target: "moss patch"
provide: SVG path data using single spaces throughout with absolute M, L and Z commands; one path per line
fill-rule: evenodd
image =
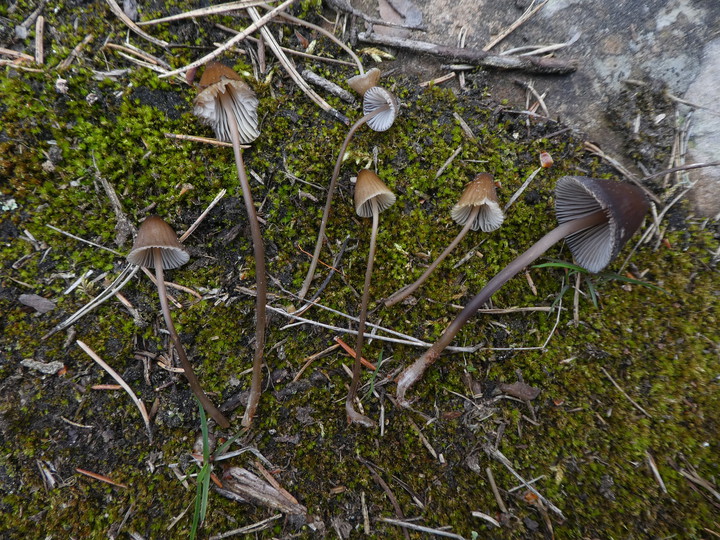
M 233 428 L 219 437 L 237 434 L 253 351 L 254 267 L 248 229 L 231 150 L 168 138 L 163 133 L 210 134 L 189 112 L 194 90 L 141 69 L 101 46 L 105 37 L 126 35 L 102 3 L 70 3 L 46 15 L 55 35 L 44 70 L 30 71 L 5 66 L 0 76 L 1 244 L 0 332 L 0 507 L 5 516 L 0 531 L 10 537 L 30 537 L 38 527 L 57 537 L 96 537 L 123 529 L 150 538 L 188 537 L 189 515 L 167 528 L 193 501 L 195 487 L 185 488 L 175 474 L 195 471 L 189 456 L 198 428 L 197 409 L 185 381 L 155 364 L 168 347 L 153 286 L 141 273 L 121 291 L 140 316 L 135 317 L 115 298 L 79 321 L 71 331 L 39 338 L 101 291 L 125 264 L 123 258 L 62 235 L 48 225 L 121 252 L 128 251 L 100 178 L 114 186 L 126 215 L 135 223 L 158 212 L 179 231 L 187 229 L 222 188 L 229 192 L 186 243 L 193 257 L 188 265 L 169 274 L 168 279 L 197 291 L 201 298 L 175 289 L 174 319 L 205 390 L 236 411 Z M 362 529 L 363 492 L 375 538 L 398 537 L 400 529 L 375 519 L 396 514 L 377 478 L 385 480 L 407 517 L 421 516 L 429 527 L 448 525 L 467 538 L 486 535 L 490 525 L 470 513 L 479 510 L 503 521 L 496 538 L 531 537 L 547 530 L 546 515 L 558 537 L 699 537 L 716 528 L 717 500 L 686 476 L 696 475 L 718 485 L 720 302 L 717 275 L 709 253 L 717 251 L 717 231 L 679 215 L 657 251 L 643 244 L 631 258 L 632 270 L 668 293 L 612 281 L 598 282 L 599 308 L 581 295 L 578 326 L 574 324 L 568 293 L 556 327 L 556 311 L 477 316 L 458 336 L 457 345 L 485 344 L 478 352 L 443 356 L 414 391 L 412 412 L 393 407 L 391 376 L 419 355 L 417 348 L 374 340 L 363 352 L 367 359 L 384 361 L 373 382 L 377 394 L 362 401 L 368 415 L 386 420 L 384 435 L 346 425 L 343 408 L 350 358 L 337 352 L 314 361 L 297 381 L 292 381 L 308 357 L 331 346 L 336 333 L 313 326 L 284 327 L 291 321 L 273 314 L 267 333 L 266 385 L 255 426 L 235 444 L 253 446 L 275 465 L 277 480 L 330 529 L 333 522 Z M 397 204 L 382 214 L 369 320 L 429 342 L 438 337 L 458 309 L 500 269 L 554 225 L 552 192 L 556 179 L 569 173 L 613 177 L 612 171 L 582 152 L 582 144 L 554 122 L 528 118 L 492 101 L 483 87 L 458 95 L 439 88 L 420 89 L 415 80 L 390 78 L 382 82 L 399 95 L 403 105 L 396 126 L 380 135 L 363 128 L 352 142 L 341 175 L 322 259 L 329 264 L 347 236 L 347 248 L 320 301 L 328 307 L 356 316 L 369 241 L 369 225 L 353 213 L 351 178 L 377 156 L 377 172 L 398 195 Z M 252 185 L 263 221 L 274 306 L 299 304 L 282 290 L 298 291 L 305 273 L 321 214 L 325 187 L 347 128 L 323 114 L 296 89 L 270 59 L 272 77 L 252 83 L 261 101 L 262 135 L 245 153 L 246 164 L 263 182 Z M 386 309 L 379 300 L 418 277 L 459 231 L 448 215 L 464 185 L 480 170 L 494 174 L 505 202 L 537 166 L 541 150 L 556 160 L 512 207 L 502 228 L 490 234 L 471 233 L 410 302 Z M 536 294 L 521 274 L 492 298 L 496 307 L 551 306 L 567 276 L 559 269 L 530 269 Z M 92 389 L 113 381 L 73 344 L 81 338 L 118 371 L 145 403 L 157 406 L 153 442 L 149 443 L 138 413 L 123 392 Z M 212 495 L 205 530 L 210 535 L 265 519 L 275 512 Z M 153 35 L 179 43 L 206 46 L 222 37 L 209 21 L 169 23 L 152 29 Z M 501 465 L 481 449 L 495 444 L 524 478 L 542 477 L 535 485 L 566 517 L 565 521 L 540 506 Z M 524 403 L 498 398 L 499 384 L 516 382 L 518 375 L 542 391 L 530 412 Z M 58 73 L 57 66 L 84 36 L 90 7 L 108 18 L 92 18 L 96 38 L 69 69 Z M 159 50 L 143 42 L 138 45 L 179 67 L 196 56 L 193 48 Z M 55 300 L 57 308 L 41 316 L 18 301 L 24 292 Z M 23 359 L 64 362 L 67 372 L 46 376 L 20 365 Z M 336 327 L 353 325 L 338 315 L 314 307 L 305 316 Z M 509 511 L 501 517 L 484 472 L 490 466 Z M 316 71 L 341 84 L 352 70 L 309 62 Z M 75 473 L 78 467 L 109 476 L 128 487 L 112 487 Z M 296 533 L 298 524 L 282 520 L 268 536 Z M 328 97 L 332 105 L 355 120 L 361 111 Z M 32 9 L 21 2 L 9 18 L 17 25 Z M 296 13 L 312 18 L 320 3 L 305 1 Z M 341 55 L 333 46 L 319 39 L 317 54 Z M 651 471 L 651 455 L 668 490 L 664 494 Z M 460 114 L 476 136 L 470 140 L 452 114 Z M 227 56 L 239 71 L 253 73 L 253 65 Z M 439 178 L 434 175 L 458 147 L 462 150 Z M 243 454 L 230 463 L 251 468 L 254 457 Z M 560 245 L 547 256 L 569 261 L 569 253 Z M 128 72 L 108 79 L 95 73 L 120 68 Z M 438 457 L 432 457 L 414 427 L 418 426 Z M 646 412 L 639 411 L 613 384 L 608 375 Z M 469 383 L 479 395 L 472 404 L 456 394 L 470 395 Z M 159 6 L 141 16 L 161 15 Z M 322 267 L 315 288 L 328 274 Z

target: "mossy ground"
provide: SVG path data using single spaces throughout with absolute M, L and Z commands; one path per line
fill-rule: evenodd
M 122 292 L 143 317 L 137 322 L 115 298 L 77 323 L 72 332 L 39 338 L 100 291 L 101 285 L 88 282 L 104 271 L 114 278 L 124 259 L 53 232 L 47 225 L 124 252 L 130 244 L 116 245 L 116 218 L 98 178 L 112 183 L 129 218 L 136 223 L 157 212 L 179 230 L 186 230 L 223 187 L 229 193 L 187 241 L 193 260 L 167 278 L 203 293 L 203 300 L 172 290 L 182 307 L 172 313 L 204 387 L 218 403 L 236 402 L 248 386 L 253 343 L 254 300 L 238 288 L 254 288 L 252 251 L 231 150 L 165 138 L 165 132 L 211 135 L 190 113 L 194 91 L 135 66 L 101 46 L 107 35 L 119 43 L 126 33 L 102 2 L 65 2 L 46 14 L 49 27 L 46 66 L 40 72 L 4 67 L 0 79 L 1 224 L 0 353 L 0 535 L 11 538 L 31 538 L 38 529 L 54 537 L 98 537 L 132 530 L 147 538 L 186 538 L 192 512 L 168 528 L 193 501 L 195 490 L 184 488 L 170 466 L 192 473 L 189 455 L 199 427 L 196 407 L 185 381 L 150 363 L 147 373 L 140 353 L 167 351 L 154 288 L 141 273 Z M 281 328 L 290 321 L 273 314 L 267 331 L 266 386 L 255 425 L 236 445 L 253 445 L 277 467 L 277 480 L 330 529 L 347 523 L 362 532 L 361 493 L 365 496 L 374 538 L 400 537 L 400 529 L 374 519 L 395 516 L 393 505 L 359 457 L 374 464 L 406 515 L 468 537 L 518 538 L 548 535 L 545 513 L 523 489 L 508 493 L 518 480 L 481 450 L 487 442 L 495 444 L 525 479 L 542 476 L 535 486 L 567 516 L 546 513 L 558 538 L 704 538 L 719 532 L 717 499 L 681 474 L 693 472 L 717 486 L 720 476 L 719 299 L 717 270 L 709 264 L 719 242 L 713 224 L 684 219 L 680 212 L 658 249 L 642 245 L 630 260 L 644 280 L 662 287 L 665 293 L 612 281 L 599 283 L 600 307 L 581 296 L 579 326 L 572 323 L 571 294 L 566 294 L 558 325 L 545 350 L 491 350 L 443 356 L 414 391 L 413 412 L 393 407 L 388 376 L 418 357 L 418 349 L 375 341 L 365 347 L 364 357 L 385 361 L 376 379 L 378 396 L 364 399 L 365 411 L 376 419 L 384 406 L 385 435 L 346 424 L 343 406 L 348 380 L 341 366 L 351 360 L 340 352 L 314 361 L 297 382 L 291 382 L 307 357 L 332 345 L 335 333 L 312 326 Z M 461 305 L 503 266 L 554 225 L 552 191 L 556 179 L 568 173 L 612 177 L 612 171 L 583 153 L 581 142 L 566 133 L 550 136 L 564 126 L 511 113 L 474 84 L 461 96 L 438 88 L 420 89 L 415 79 L 387 79 L 404 106 L 395 127 L 380 135 L 362 129 L 349 148 L 327 233 L 333 253 L 350 237 L 338 270 L 320 299 L 327 306 L 356 316 L 366 260 L 370 226 L 354 214 L 350 178 L 377 156 L 377 172 L 398 195 L 398 203 L 382 214 L 369 320 L 428 341 L 437 338 Z M 280 289 L 299 290 L 320 217 L 325 191 L 292 179 L 287 172 L 315 185 L 326 185 L 346 129 L 310 103 L 273 63 L 269 82 L 251 82 L 261 99 L 262 135 L 245 153 L 246 165 L 264 181 L 253 185 L 266 241 L 274 305 L 299 304 Z M 479 171 L 494 173 L 505 201 L 538 165 L 538 153 L 551 152 L 556 166 L 541 172 L 496 233 L 469 235 L 416 296 L 416 302 L 385 309 L 377 301 L 415 278 L 458 232 L 448 213 L 465 184 Z M 504 348 L 541 346 L 555 325 L 555 313 L 480 315 L 460 333 L 457 344 Z M 496 307 L 552 305 L 567 277 L 561 270 L 530 269 L 537 295 L 521 274 L 492 298 Z M 83 339 L 122 375 L 144 402 L 159 404 L 150 444 L 136 409 L 124 393 L 90 389 L 111 379 L 73 343 Z M 214 534 L 267 518 L 275 512 L 212 495 L 203 534 Z M 184 22 L 151 29 L 154 36 L 202 47 L 222 37 L 207 21 Z M 523 403 L 498 399 L 493 391 L 500 382 L 516 382 L 518 375 L 542 391 L 531 413 Z M 470 514 L 477 510 L 501 519 L 484 468 L 491 467 L 509 510 L 498 530 Z M 95 40 L 67 71 L 57 72 L 57 65 L 84 36 L 92 12 Z M 68 372 L 47 377 L 19 365 L 23 359 L 64 362 Z M 42 316 L 17 301 L 23 292 L 55 299 L 57 308 Z M 139 45 L 180 67 L 198 52 L 181 48 L 168 53 L 139 41 Z M 19 1 L 2 33 L 4 42 L 34 6 Z M 468 395 L 467 374 L 482 388 L 477 404 L 492 414 L 487 419 L 457 393 Z M 76 474 L 76 467 L 105 474 L 129 487 L 119 489 Z M 314 70 L 341 84 L 352 70 L 312 63 Z M 349 326 L 343 318 L 314 308 L 305 316 L 336 326 Z M 267 535 L 314 534 L 281 520 Z M 97 80 L 92 71 L 129 68 L 120 78 Z M 45 489 L 39 468 L 55 470 L 56 488 Z M 413 421 L 444 460 L 433 458 L 411 425 Z M 330 103 L 355 120 L 361 111 L 328 97 Z M 644 415 L 611 383 L 601 367 L 648 413 Z M 664 494 L 648 466 L 651 454 L 668 491 Z M 63 291 L 89 269 L 95 273 L 69 295 Z M 438 180 L 434 174 L 460 145 L 463 149 Z M 452 113 L 458 113 L 476 134 L 476 141 L 465 135 Z M 254 71 L 241 56 L 226 56 L 241 71 Z M 333 46 L 320 39 L 318 53 L 341 56 Z M 569 261 L 568 251 L 558 246 L 548 256 Z M 240 405 L 232 429 L 217 435 L 230 436 L 239 431 Z M 462 267 L 451 267 L 473 248 L 477 251 Z M 57 78 L 67 79 L 67 93 L 56 91 Z M 232 464 L 249 466 L 251 460 L 241 455 Z

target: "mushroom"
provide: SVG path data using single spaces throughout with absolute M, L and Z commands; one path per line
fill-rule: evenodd
M 223 428 L 228 428 L 230 424 L 226 417 L 216 408 L 202 389 L 189 361 L 173 323 L 168 304 L 163 270 L 176 268 L 185 264 L 189 259 L 189 254 L 184 250 L 172 228 L 158 216 L 150 216 L 144 220 L 140 227 L 132 249 L 127 256 L 128 262 L 146 268 L 155 268 L 156 279 L 161 309 L 172 341 L 191 389 L 209 415 Z
M 496 192 L 493 176 L 487 173 L 480 173 L 466 187 L 458 202 L 451 210 L 451 217 L 460 225 L 464 226 L 455 238 L 448 246 L 430 265 L 422 275 L 413 283 L 397 291 L 384 301 L 385 305 L 389 307 L 398 303 L 418 289 L 441 262 L 449 255 L 465 236 L 469 230 L 477 231 L 490 232 L 499 228 L 504 219 L 503 212 L 500 208 Z
M 436 361 L 440 354 L 464 325 L 493 294 L 526 266 L 541 256 L 554 244 L 565 238 L 578 265 L 593 273 L 603 270 L 615 257 L 641 224 L 649 206 L 644 194 L 638 187 L 610 180 L 566 175 L 557 182 L 555 208 L 559 225 L 509 264 L 487 283 L 483 289 L 471 300 L 444 332 L 437 342 L 398 376 L 396 397 L 403 406 L 409 406 L 405 396 L 408 389 L 421 378 L 425 370 Z
M 308 272 L 298 295 L 301 299 L 305 297 L 310 287 L 319 259 L 335 187 L 344 155 L 348 145 L 355 132 L 366 122 L 371 129 L 380 132 L 385 131 L 391 127 L 394 122 L 399 110 L 398 102 L 393 94 L 383 88 L 375 86 L 370 88 L 364 93 L 363 108 L 364 116 L 351 126 L 338 155 L 329 186 L 327 192 L 326 204 L 324 210 L 313 255 Z
M 261 394 L 263 352 L 265 339 L 267 286 L 266 280 L 264 244 L 253 199 L 242 156 L 240 144 L 251 142 L 259 136 L 257 113 L 258 100 L 251 88 L 230 68 L 220 63 L 214 62 L 207 66 L 200 81 L 201 90 L 195 100 L 193 113 L 212 126 L 218 139 L 232 142 L 237 171 L 249 220 L 255 260 L 256 286 L 256 332 L 250 394 L 247 407 L 242 420 L 242 424 L 245 428 L 251 425 Z
M 376 86 L 379 81 L 381 73 L 378 68 L 374 67 L 364 73 L 352 77 L 346 80 L 347 84 L 356 92 L 363 97 L 367 90 Z
M 356 213 L 362 217 L 372 217 L 372 224 L 370 244 L 362 298 L 359 316 L 359 321 L 352 380 L 346 403 L 346 412 L 349 423 L 355 422 L 367 427 L 372 427 L 376 424 L 368 417 L 357 412 L 354 408 L 354 402 L 359 384 L 362 353 L 369 297 L 369 290 L 376 247 L 379 213 L 395 203 L 396 197 L 375 173 L 370 170 L 364 169 L 359 172 L 355 186 L 354 197 Z

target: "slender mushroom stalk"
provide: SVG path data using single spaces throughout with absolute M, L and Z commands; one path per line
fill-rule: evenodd
M 381 87 L 373 86 L 364 92 L 363 110 L 364 116 L 352 125 L 339 152 L 327 192 L 326 202 L 310 267 L 298 296 L 303 299 L 309 290 L 318 263 L 336 184 L 344 156 L 349 143 L 354 134 L 362 125 L 367 124 L 373 130 L 379 132 L 385 131 L 391 127 L 399 111 L 398 103 L 394 95 Z
M 346 402 L 346 412 L 349 423 L 358 423 L 366 427 L 373 427 L 376 422 L 356 411 L 354 407 L 354 402 L 359 384 L 362 353 L 369 298 L 369 291 L 376 248 L 377 233 L 379 220 L 379 213 L 395 203 L 396 197 L 373 171 L 364 169 L 358 175 L 355 187 L 354 197 L 357 214 L 362 217 L 372 217 L 372 224 L 370 244 L 359 317 L 359 321 L 352 380 Z
M 576 262 L 590 272 L 597 273 L 606 267 L 617 255 L 627 241 L 639 227 L 648 209 L 648 203 L 642 191 L 635 186 L 610 180 L 571 176 L 560 178 L 556 186 L 556 213 L 559 225 L 513 261 L 488 282 L 485 286 L 466 306 L 444 332 L 437 342 L 398 376 L 396 395 L 398 402 L 404 406 L 410 405 L 405 396 L 408 389 L 420 379 L 427 368 L 434 363 L 464 325 L 493 294 L 526 266 L 541 256 L 556 243 L 565 237 Z
M 150 216 L 142 223 L 132 249 L 126 258 L 130 263 L 147 268 L 154 268 L 155 272 L 161 309 L 173 344 L 176 350 L 186 378 L 191 389 L 209 415 L 223 428 L 228 428 L 230 424 L 226 417 L 216 408 L 202 389 L 189 361 L 173 323 L 168 305 L 164 276 L 164 269 L 171 269 L 184 265 L 189 259 L 189 255 L 182 247 L 175 233 L 167 223 L 158 216 Z
M 459 225 L 463 225 L 462 229 L 456 237 L 448 246 L 430 265 L 422 275 L 413 283 L 397 291 L 383 301 L 387 307 L 393 306 L 415 292 L 444 259 L 451 253 L 464 237 L 469 230 L 477 231 L 490 232 L 499 228 L 505 218 L 499 204 L 494 183 L 493 176 L 487 173 L 480 173 L 466 187 L 459 201 L 452 209 L 451 216 Z
M 251 142 L 259 136 L 257 116 L 258 101 L 252 89 L 231 69 L 221 63 L 211 63 L 205 70 L 200 82 L 201 91 L 195 101 L 194 113 L 207 123 L 211 124 L 219 140 L 232 142 L 238 176 L 249 221 L 254 253 L 256 280 L 256 326 L 255 345 L 250 392 L 246 409 L 242 421 L 244 428 L 251 425 L 261 396 L 263 355 L 265 338 L 267 285 L 264 244 L 251 191 L 242 156 L 240 145 Z

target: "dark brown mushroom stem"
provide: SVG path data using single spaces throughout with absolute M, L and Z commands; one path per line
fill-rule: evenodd
M 366 324 L 370 286 L 376 248 L 377 233 L 379 221 L 379 212 L 376 200 L 371 200 L 370 203 L 372 207 L 372 225 L 369 252 L 359 316 L 358 332 L 355 349 L 355 358 L 353 366 L 352 382 L 348 394 L 346 402 L 346 414 L 350 423 L 358 423 L 367 427 L 374 427 L 375 423 L 372 419 L 356 411 L 354 407 L 354 401 L 356 397 L 359 384 L 361 366 L 362 350 L 364 343 L 364 335 Z
M 265 338 L 267 283 L 265 264 L 265 254 L 264 245 L 256 211 L 240 148 L 240 141 L 237 123 L 230 120 L 228 124 L 237 169 L 250 226 L 255 262 L 256 284 L 256 333 L 250 392 L 246 409 L 242 421 L 244 427 L 250 426 L 258 405 L 261 395 L 263 354 Z M 232 100 L 228 92 L 221 93 L 221 104 L 226 110 L 228 118 L 234 118 Z
M 317 266 L 324 239 L 324 235 L 328 220 L 333 196 L 335 188 L 344 156 L 350 141 L 358 129 L 363 125 L 375 117 L 390 110 L 391 106 L 389 104 L 380 107 L 370 113 L 365 115 L 352 125 L 345 139 L 338 155 L 329 186 L 327 191 L 326 204 L 323 213 L 313 255 L 308 272 L 298 295 L 301 299 L 305 297 L 311 285 Z
M 426 281 L 429 276 L 446 257 L 453 251 L 466 235 L 473 226 L 476 217 L 481 208 L 479 205 L 472 208 L 472 209 L 467 221 L 461 230 L 455 238 L 441 254 L 431 263 L 423 274 L 413 283 L 395 292 L 391 296 L 384 300 L 385 307 L 389 307 L 395 305 L 413 293 Z
M 421 378 L 427 368 L 432 365 L 461 329 L 491 297 L 496 292 L 508 281 L 524 268 L 541 256 L 553 245 L 571 234 L 596 226 L 607 221 L 608 217 L 605 211 L 599 210 L 584 217 L 563 223 L 551 231 L 509 264 L 487 283 L 485 287 L 472 299 L 446 329 L 436 343 L 411 365 L 404 369 L 397 379 L 396 397 L 401 405 L 408 407 L 409 403 L 405 397 L 406 393 L 411 386 Z
M 168 305 L 167 296 L 164 278 L 162 255 L 160 248 L 152 248 L 158 292 L 161 308 L 167 328 L 183 369 L 185 376 L 192 391 L 201 403 L 203 407 L 214 420 L 223 428 L 227 428 L 231 425 L 228 420 L 214 405 L 203 390 L 196 375 L 195 374 L 186 354 L 173 323 Z

